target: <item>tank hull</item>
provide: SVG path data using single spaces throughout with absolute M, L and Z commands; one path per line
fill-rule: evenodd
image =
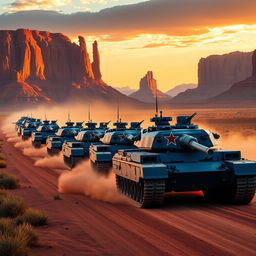
M 63 158 L 64 162 L 68 167 L 72 169 L 73 168 L 74 168 L 80 163 L 84 160 L 86 160 L 87 157 L 85 156 L 71 156 L 69 157 L 64 155 Z
M 199 191 L 203 191 L 206 199 L 210 201 L 238 204 L 248 204 L 254 197 L 256 186 L 256 162 L 242 159 L 222 159 L 223 156 L 232 155 L 236 158 L 239 156 L 236 151 L 231 152 L 223 151 L 216 151 L 213 155 L 204 161 L 182 162 L 167 162 L 168 156 L 163 153 L 151 154 L 147 152 L 132 153 L 132 152 L 125 154 L 120 152 L 113 157 L 113 171 L 117 178 L 117 187 L 120 191 L 139 203 L 143 207 L 151 207 L 160 206 L 163 201 L 165 192 L 176 192 Z M 150 182 L 156 183 L 152 193 L 147 190 L 143 191 L 147 195 L 151 193 L 151 199 L 143 199 L 144 194 L 140 194 L 138 200 L 139 187 L 149 186 L 153 186 Z M 123 188 L 123 182 L 127 186 L 125 191 Z M 169 160 L 172 158 L 171 153 L 169 153 Z M 163 190 L 164 185 L 164 192 L 158 192 Z M 151 159 L 151 162 L 146 162 Z M 154 199 L 156 196 L 158 199 Z

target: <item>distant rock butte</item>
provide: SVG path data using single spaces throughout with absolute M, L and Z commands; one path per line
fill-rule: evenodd
M 124 94 L 128 96 L 138 90 L 133 89 L 128 86 L 124 86 L 126 87 L 114 87 L 115 89 Z
M 232 85 L 230 89 L 208 100 L 209 102 L 226 103 L 251 103 L 256 104 L 256 50 L 255 50 L 252 56 L 252 69 L 251 76 L 243 80 Z
M 201 58 L 198 65 L 198 87 L 194 89 L 190 89 L 186 91 L 179 94 L 170 101 L 180 103 L 186 103 L 199 102 L 215 96 L 227 90 L 236 82 L 243 80 L 251 74 L 252 68 L 251 62 L 252 52 L 244 53 L 246 52 L 237 52 L 221 55 L 212 55 L 205 58 Z
M 170 96 L 170 97 L 174 97 L 178 95 L 180 93 L 185 91 L 189 89 L 193 89 L 197 87 L 199 85 L 195 84 L 192 84 L 193 83 L 189 84 L 182 84 L 178 85 L 164 93 L 166 94 Z
M 146 75 L 140 80 L 140 89 L 137 91 L 129 95 L 130 97 L 134 98 L 143 102 L 150 103 L 155 102 L 156 94 L 156 90 L 157 92 L 157 94 L 159 101 L 166 101 L 170 100 L 170 96 L 169 96 L 165 94 L 159 90 L 157 90 L 157 83 L 156 79 L 153 78 L 153 73 L 152 71 L 148 71 Z
M 17 103 L 58 102 L 62 102 L 66 100 L 76 98 L 87 99 L 104 100 L 108 101 L 118 98 L 123 102 L 133 102 L 135 101 L 117 91 L 103 82 L 100 67 L 100 57 L 98 49 L 98 45 L 96 41 L 93 44 L 93 62 L 91 63 L 84 38 L 79 35 L 79 45 L 72 43 L 68 37 L 62 34 L 49 32 L 24 29 L 19 29 L 15 31 L 7 30 L 0 30 L 0 87 L 1 91 L 0 98 L 0 104 Z

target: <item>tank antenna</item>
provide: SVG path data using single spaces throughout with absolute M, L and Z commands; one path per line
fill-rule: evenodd
M 155 103 L 156 111 L 156 116 L 158 116 L 158 101 L 157 88 L 157 84 L 156 86 L 156 93 L 155 91 L 156 95 L 156 105 Z
M 70 113 L 68 113 L 68 122 L 72 121 L 71 120 L 70 117 Z
M 89 103 L 88 110 L 88 117 L 90 123 L 91 121 L 91 116 L 90 109 L 90 105 Z
M 117 110 L 117 122 L 119 122 L 120 118 L 120 112 L 119 107 L 119 103 L 118 101 Z
M 47 117 L 45 112 L 45 120 L 47 120 Z

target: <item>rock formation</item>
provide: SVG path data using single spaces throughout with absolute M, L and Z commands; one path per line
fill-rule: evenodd
M 234 84 L 230 89 L 219 95 L 208 100 L 208 102 L 227 103 L 251 103 L 255 105 L 256 103 L 256 50 L 255 50 L 252 56 L 252 69 L 251 76 L 241 81 Z
M 195 84 L 182 84 L 178 85 L 164 93 L 166 94 L 170 96 L 170 97 L 174 97 L 178 95 L 180 93 L 185 91 L 189 89 L 193 89 L 197 87 L 199 85 Z
M 167 101 L 171 98 L 170 97 L 159 90 L 157 88 L 157 82 L 153 77 L 153 73 L 152 71 L 148 71 L 146 75 L 140 80 L 140 86 L 139 90 L 135 92 L 130 95 L 129 96 L 138 100 L 149 103 L 155 102 L 156 94 L 157 91 L 157 94 L 159 101 Z
M 171 100 L 173 102 L 186 102 L 190 103 L 195 102 L 199 102 L 215 96 L 227 90 L 236 82 L 243 80 L 251 74 L 252 67 L 251 63 L 251 59 L 252 53 L 236 52 L 231 53 L 222 55 L 212 55 L 206 58 L 202 58 L 199 62 L 198 67 L 198 87 L 194 89 L 188 90 L 184 92 L 179 94 Z
M 79 35 L 79 45 L 72 43 L 68 37 L 59 33 L 51 33 L 43 31 L 30 30 L 26 29 L 19 29 L 15 31 L 7 30 L 0 30 L 0 87 L 1 91 L 0 98 L 0 104 L 16 103 L 57 102 L 61 102 L 75 98 L 87 99 L 116 100 L 117 96 L 122 102 L 129 101 L 134 101 L 123 95 L 103 82 L 100 70 L 100 59 L 97 42 L 93 42 L 93 62 L 91 63 L 84 38 Z
M 127 95 L 128 96 L 133 93 L 137 91 L 138 90 L 133 89 L 128 86 L 124 86 L 126 87 L 114 87 L 114 88 L 123 94 Z

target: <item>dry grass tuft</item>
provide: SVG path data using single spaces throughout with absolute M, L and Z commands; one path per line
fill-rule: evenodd
M 19 179 L 3 171 L 0 171 L 0 188 L 7 189 L 15 189 L 19 187 Z M 0 163 L 1 165 L 1 160 Z
M 0 217 L 5 217 L 14 218 L 18 216 L 18 215 L 22 215 L 25 212 L 26 206 L 24 201 L 23 198 L 15 196 L 9 195 L 4 196 L 0 197 Z
M 16 220 L 16 224 L 19 225 L 24 223 L 28 223 L 34 226 L 41 226 L 46 225 L 48 220 L 44 213 L 40 210 L 31 208 L 27 208 L 24 213 L 20 216 L 18 216 Z

